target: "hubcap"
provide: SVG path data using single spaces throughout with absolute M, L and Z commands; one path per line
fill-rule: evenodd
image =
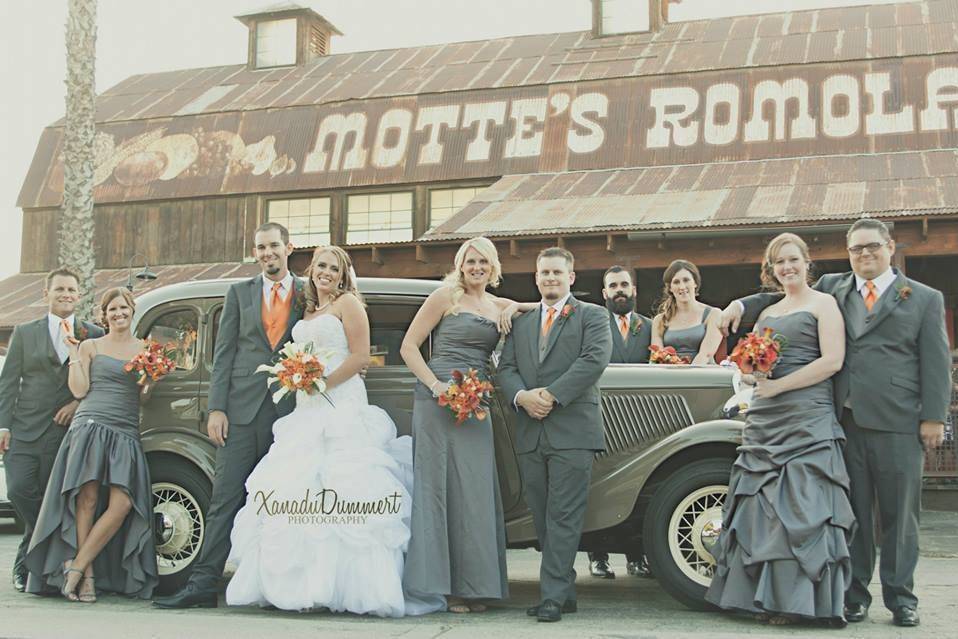
M 674 509 L 669 523 L 668 538 L 672 559 L 686 577 L 703 586 L 709 586 L 714 572 L 715 561 L 712 553 L 722 528 L 721 511 L 728 489 L 727 485 L 710 485 L 698 489 L 686 496 Z
M 154 513 L 156 520 L 156 546 L 158 569 L 160 575 L 168 575 L 177 573 L 189 565 L 199 554 L 205 531 L 204 522 L 200 505 L 192 494 L 181 486 L 171 483 L 159 482 L 153 484 Z

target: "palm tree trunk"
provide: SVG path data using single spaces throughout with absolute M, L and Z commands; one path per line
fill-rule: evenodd
M 95 81 L 96 0 L 69 0 L 66 30 L 67 66 L 66 120 L 63 157 L 64 165 L 64 183 L 63 206 L 59 232 L 59 264 L 75 270 L 79 276 L 82 295 L 76 310 L 78 316 L 88 319 L 93 318 L 95 284 L 94 279 L 95 258 L 93 209 Z

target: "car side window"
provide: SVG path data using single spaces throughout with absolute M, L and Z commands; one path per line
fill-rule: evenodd
M 172 349 L 171 357 L 175 362 L 178 370 L 191 370 L 195 367 L 197 352 L 197 333 L 198 319 L 197 312 L 193 309 L 181 309 L 162 314 L 151 324 L 146 337 Z
M 220 320 L 222 315 L 223 306 L 221 305 L 211 311 L 209 322 L 207 326 L 209 330 L 210 338 L 206 352 L 206 359 L 211 365 L 215 348 L 216 340 L 218 333 Z
M 368 305 L 367 310 L 370 323 L 370 344 L 371 356 L 370 367 L 403 366 L 404 363 L 400 355 L 400 347 L 408 327 L 419 308 L 419 304 L 403 303 L 392 303 L 385 301 L 367 300 Z M 429 360 L 430 348 L 430 340 L 426 340 L 420 349 L 425 359 Z

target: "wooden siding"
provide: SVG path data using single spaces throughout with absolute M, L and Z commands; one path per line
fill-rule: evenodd
M 141 266 L 144 260 L 151 265 L 182 264 L 213 262 L 238 262 L 249 254 L 250 240 L 259 221 L 258 196 L 236 196 L 141 203 L 97 205 L 94 209 L 96 268 L 125 268 L 135 254 L 142 254 L 133 264 Z M 32 209 L 24 211 L 21 251 L 21 272 L 45 272 L 57 264 L 57 231 L 60 213 L 58 209 Z

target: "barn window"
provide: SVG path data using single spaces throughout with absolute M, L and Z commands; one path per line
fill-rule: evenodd
M 317 198 L 285 200 L 272 200 L 268 201 L 267 216 L 268 221 L 280 223 L 288 229 L 290 234 L 290 242 L 297 247 L 306 247 L 326 245 L 331 243 L 330 226 L 330 197 L 325 197 Z
M 288 18 L 287 19 L 263 21 L 256 23 L 256 50 L 255 67 L 259 68 L 292 65 L 296 64 L 297 44 L 297 18 Z
M 645 32 L 650 30 L 650 4 L 645 0 L 600 0 L 599 8 L 601 21 L 600 25 L 600 35 L 611 35 L 636 32 Z
M 387 242 L 409 241 L 413 239 L 412 230 L 412 216 L 413 200 L 411 192 L 394 192 L 347 196 L 347 244 L 365 244 Z
M 485 186 L 470 187 L 445 189 L 435 189 L 430 191 L 429 230 L 435 229 L 460 210 L 473 199 Z

